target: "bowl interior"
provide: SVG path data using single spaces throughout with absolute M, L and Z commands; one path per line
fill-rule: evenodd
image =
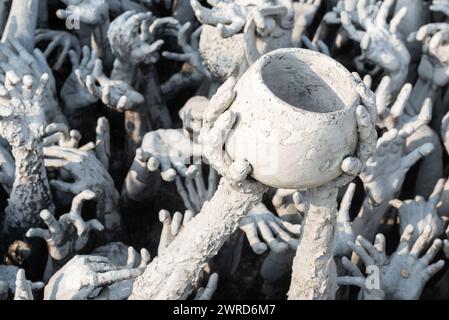
M 328 113 L 337 111 L 350 107 L 359 99 L 355 89 L 355 82 L 348 71 L 336 61 L 324 55 L 308 50 L 297 49 L 292 51 L 279 51 L 279 53 L 273 52 L 266 57 L 261 66 L 261 70 L 262 78 L 265 84 L 271 91 L 277 97 L 293 107 L 312 112 L 321 113 Z

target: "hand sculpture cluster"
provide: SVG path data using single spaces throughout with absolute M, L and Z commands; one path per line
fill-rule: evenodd
M 11 0 L 9 5 L 0 4 L 0 31 L 0 209 L 0 256 L 0 300 L 75 299 L 85 300 L 250 298 L 329 299 L 442 299 L 449 280 L 444 258 L 449 259 L 449 185 L 444 150 L 449 151 L 449 23 L 441 19 L 449 15 L 449 1 L 299 0 L 64 0 L 59 1 Z M 335 137 L 321 138 L 299 163 L 311 162 L 325 174 L 335 166 L 337 173 L 320 186 L 274 188 L 275 183 L 262 182 L 257 166 L 248 156 L 233 156 L 230 141 L 249 127 L 267 142 L 275 135 L 276 111 L 264 118 L 264 110 L 296 104 L 294 118 L 312 114 L 326 125 L 338 123 L 340 115 L 348 113 L 352 123 L 351 151 L 321 166 L 314 157 Z M 309 53 L 316 59 L 333 59 L 343 66 L 351 85 L 338 90 L 333 70 L 326 75 L 309 63 L 317 82 L 309 75 L 299 74 L 281 58 L 283 70 L 270 69 L 271 60 L 243 93 L 245 75 L 254 71 L 261 56 L 288 51 Z M 282 143 L 274 147 L 282 150 L 292 144 L 309 145 L 302 135 L 292 135 L 289 122 L 281 125 Z M 254 110 L 252 100 L 269 94 L 277 96 Z M 251 122 L 237 107 L 247 94 L 246 110 L 251 110 Z M 259 156 L 272 165 L 276 148 Z M 303 102 L 316 91 L 331 93 Z M 271 77 L 280 88 L 279 94 L 268 84 Z M 424 18 L 419 25 L 414 19 L 419 11 Z M 310 112 L 320 107 L 337 112 Z M 278 173 L 293 171 L 288 168 L 277 168 Z M 333 134 L 343 136 L 347 127 Z M 305 127 L 313 131 L 313 119 Z M 249 150 L 257 141 L 249 139 Z M 283 84 L 285 74 L 292 76 Z

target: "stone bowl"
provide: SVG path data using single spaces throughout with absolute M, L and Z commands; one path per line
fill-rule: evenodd
M 236 123 L 226 141 L 225 150 L 235 160 L 246 160 L 252 165 L 252 177 L 268 186 L 285 189 L 307 189 L 324 185 L 341 175 L 341 164 L 344 158 L 354 155 L 358 141 L 355 111 L 360 99 L 356 89 L 357 81 L 348 70 L 335 60 L 323 54 L 303 49 L 289 48 L 276 50 L 262 56 L 244 73 L 237 83 L 235 89 L 237 93 L 236 98 L 229 109 L 237 115 Z

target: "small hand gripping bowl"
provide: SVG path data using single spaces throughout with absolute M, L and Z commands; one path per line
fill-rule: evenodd
M 355 109 L 361 100 L 356 90 L 357 81 L 348 70 L 336 61 L 326 55 L 305 49 L 289 48 L 276 50 L 264 55 L 247 70 L 236 84 L 236 98 L 229 109 L 237 115 L 237 120 L 226 142 L 225 149 L 233 160 L 246 160 L 252 165 L 252 177 L 268 186 L 286 189 L 307 189 L 324 185 L 342 174 L 341 165 L 343 159 L 354 154 L 358 143 Z

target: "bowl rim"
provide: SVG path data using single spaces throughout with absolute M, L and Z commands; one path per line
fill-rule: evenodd
M 295 112 L 301 112 L 307 114 L 326 116 L 338 115 L 346 113 L 347 111 L 360 104 L 360 97 L 356 90 L 358 82 L 354 75 L 339 62 L 324 54 L 312 50 L 300 48 L 281 48 L 269 52 L 260 57 L 253 65 L 257 79 L 261 84 L 272 96 L 278 103 L 274 103 L 273 105 L 280 106 L 294 111 Z M 291 53 L 320 57 L 329 61 L 327 62 L 333 63 L 338 70 L 343 74 L 346 74 L 353 84 L 354 95 L 356 98 L 352 105 L 344 105 L 344 107 L 338 110 L 329 112 L 318 112 L 299 108 L 288 103 L 276 95 L 265 82 L 263 78 L 263 73 L 262 69 L 269 63 L 271 62 L 273 56 L 283 55 Z

